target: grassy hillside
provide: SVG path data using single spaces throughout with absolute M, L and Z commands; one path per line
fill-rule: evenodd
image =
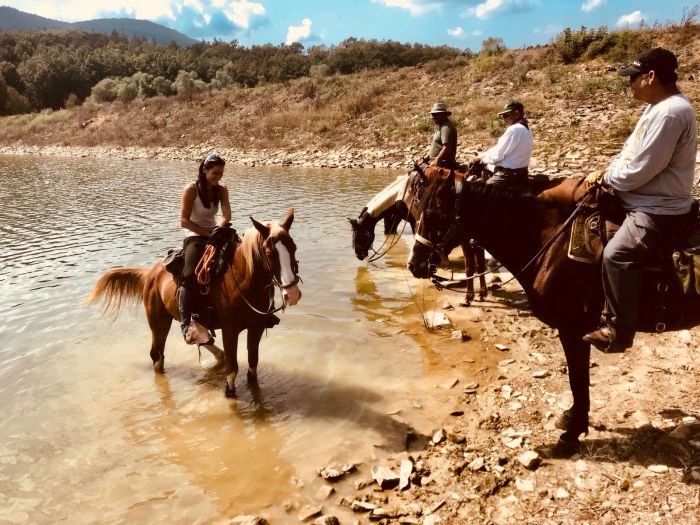
M 460 134 L 459 156 L 492 143 L 502 131 L 496 113 L 509 98 L 523 101 L 536 138 L 533 166 L 583 168 L 615 153 L 634 126 L 642 106 L 631 97 L 626 80 L 619 77 L 615 69 L 623 62 L 612 62 L 609 54 L 566 64 L 550 45 L 496 54 L 481 53 L 473 58 L 431 62 L 422 66 L 316 78 L 303 78 L 286 83 L 249 88 L 233 88 L 181 97 L 157 97 L 132 101 L 97 104 L 88 102 L 76 108 L 1 118 L 0 123 L 0 143 L 5 145 L 114 146 L 177 147 L 199 151 L 214 148 L 261 158 L 284 154 L 285 162 L 314 157 L 352 157 L 402 163 L 421 154 L 433 130 L 427 111 L 436 99 L 448 102 Z M 646 45 L 661 45 L 677 52 L 680 64 L 680 86 L 696 108 L 700 107 L 700 25 L 690 24 L 630 32 L 623 38 Z

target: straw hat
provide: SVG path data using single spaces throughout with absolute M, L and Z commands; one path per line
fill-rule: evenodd
M 444 113 L 451 116 L 451 112 L 447 110 L 447 105 L 443 102 L 435 102 L 429 113 L 432 114 L 437 114 Z

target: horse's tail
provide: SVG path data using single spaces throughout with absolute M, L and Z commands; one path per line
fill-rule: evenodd
M 149 269 L 133 268 L 120 268 L 107 271 L 102 275 L 89 295 L 83 302 L 85 304 L 93 304 L 102 299 L 104 303 L 103 308 L 104 311 L 118 313 L 122 305 L 126 302 L 137 303 L 143 301 L 143 294 Z

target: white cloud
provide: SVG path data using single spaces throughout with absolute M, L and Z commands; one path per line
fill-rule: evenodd
M 461 27 L 457 27 L 453 29 L 447 29 L 447 33 L 452 36 L 454 37 L 458 37 L 462 36 L 464 32 L 462 28 Z
M 561 25 L 557 24 L 549 24 L 543 28 L 536 28 L 532 31 L 535 34 L 554 35 L 560 33 L 565 28 Z
M 229 3 L 225 12 L 228 19 L 237 26 L 245 29 L 249 29 L 251 24 L 251 18 L 264 16 L 266 12 L 263 4 L 246 0 L 238 0 Z
M 408 10 L 412 16 L 416 17 L 425 14 L 425 13 L 439 9 L 445 2 L 432 0 L 372 0 L 373 3 L 380 3 L 385 5 L 388 7 L 393 7 Z
M 629 14 L 623 15 L 618 19 L 617 24 L 620 27 L 638 24 L 643 20 L 643 16 L 641 11 L 637 10 Z
M 173 6 L 177 7 L 176 3 L 169 0 L 149 0 L 145 2 L 141 0 L 69 0 L 57 1 L 25 0 L 12 3 L 14 7 L 23 11 L 49 18 L 71 22 L 104 17 L 106 13 L 112 16 L 119 14 L 140 19 L 153 19 L 164 17 L 171 19 L 175 18 Z M 192 5 L 196 2 L 187 2 Z
M 475 16 L 481 19 L 486 19 L 493 15 L 507 14 L 532 10 L 539 5 L 539 0 L 486 0 L 473 7 L 469 8 L 464 11 L 461 16 Z
M 585 12 L 589 12 L 595 9 L 601 5 L 606 1 L 604 0 L 588 0 L 583 4 L 581 6 L 581 10 Z
M 287 45 L 304 40 L 308 39 L 311 35 L 311 30 L 312 22 L 309 18 L 302 19 L 301 25 L 297 26 L 289 25 L 286 40 Z

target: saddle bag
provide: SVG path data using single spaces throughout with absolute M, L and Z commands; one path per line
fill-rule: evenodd
M 674 251 L 672 257 L 674 267 L 683 293 L 689 295 L 700 294 L 700 246 L 681 250 Z
M 163 261 L 166 270 L 172 274 L 176 282 L 180 281 L 182 272 L 184 267 L 185 258 L 184 257 L 184 249 L 177 250 L 170 249 Z

